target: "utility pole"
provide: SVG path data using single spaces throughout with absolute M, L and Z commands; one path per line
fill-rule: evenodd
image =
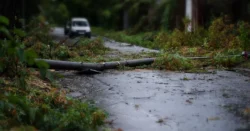
M 186 8 L 185 12 L 186 18 L 187 18 L 191 21 L 190 22 L 187 28 L 187 31 L 190 32 L 192 31 L 192 22 L 193 18 L 192 20 L 193 10 L 193 3 L 192 5 L 193 1 L 194 0 L 186 0 L 185 5 L 186 3 Z
M 125 2 L 125 0 L 122 0 L 123 4 L 122 14 L 123 12 L 122 17 L 123 15 L 122 19 L 123 23 L 122 21 L 123 25 L 123 29 L 125 29 L 129 28 L 129 19 L 128 6 Z

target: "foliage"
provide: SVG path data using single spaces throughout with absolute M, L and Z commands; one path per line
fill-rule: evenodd
M 178 54 L 168 54 L 166 53 L 164 54 L 160 57 L 158 58 L 154 64 L 157 68 L 171 70 L 186 70 L 191 69 L 193 65 L 192 64 L 190 60 Z
M 33 50 L 27 50 L 25 49 L 25 45 L 22 40 L 26 35 L 27 34 L 23 31 L 19 29 L 14 28 L 11 32 L 5 28 L 9 25 L 7 18 L 6 18 L 2 16 L 0 20 L 0 23 L 2 23 L 5 25 L 0 25 L 1 33 L 3 33 L 6 37 L 5 39 L 1 39 L 0 42 L 1 43 L 0 48 L 0 56 L 1 60 L 0 69 L 0 73 L 8 76 L 15 79 L 17 82 L 17 86 L 24 88 L 26 87 L 26 83 L 25 79 L 28 74 L 28 72 L 26 68 L 26 66 L 31 66 L 36 65 L 42 68 L 40 68 L 43 72 L 43 74 L 46 74 L 44 69 L 48 68 L 48 65 L 41 61 L 39 62 L 35 61 L 36 55 L 35 51 Z
M 99 35 L 105 36 L 106 37 L 111 38 L 115 40 L 120 42 L 124 42 L 128 43 L 145 47 L 149 48 L 158 49 L 160 48 L 160 45 L 156 44 L 154 44 L 154 41 L 157 34 L 156 32 L 150 32 L 140 33 L 133 35 L 130 34 L 128 30 L 124 31 L 117 32 L 112 30 L 106 31 L 104 29 L 95 27 L 93 28 L 93 32 Z
M 49 1 L 45 0 L 40 4 L 43 6 L 40 6 L 40 15 L 45 16 L 45 18 L 48 20 L 46 21 L 52 24 L 63 25 L 64 25 L 69 18 L 69 16 L 70 14 L 68 9 L 66 5 L 64 4 L 66 3 L 59 2 L 61 3 L 56 3 L 56 1 Z
M 45 45 L 43 39 L 44 38 L 38 40 L 37 36 L 41 36 L 45 35 L 46 40 L 46 34 L 42 31 L 32 35 L 19 29 L 8 30 L 6 27 L 9 23 L 8 19 L 2 16 L 0 18 L 0 32 L 4 34 L 5 38 L 0 40 L 0 85 L 1 83 L 0 91 L 0 130 L 67 130 L 85 130 L 92 131 L 97 130 L 97 127 L 103 124 L 106 117 L 105 113 L 91 104 L 78 101 L 66 97 L 66 91 L 60 90 L 57 88 L 52 88 L 53 84 L 48 84 L 45 80 L 41 80 L 41 77 L 45 77 L 49 78 L 51 74 L 47 74 L 48 64 L 42 61 L 36 61 L 37 55 L 32 46 L 34 46 L 40 42 L 41 45 Z M 26 67 L 28 66 L 37 66 L 41 74 L 34 79 L 34 71 Z M 63 58 L 67 56 L 63 53 L 58 51 L 57 55 Z M 97 40 L 93 40 L 97 46 L 101 46 L 96 43 L 101 43 Z M 42 23 L 41 29 L 46 28 Z M 31 48 L 27 46 L 31 44 Z M 48 39 L 49 42 L 52 42 Z
M 174 21 L 175 17 L 175 10 L 177 6 L 177 1 L 175 0 L 169 0 L 165 1 L 162 2 L 164 2 L 163 6 L 164 5 L 165 10 L 163 10 L 163 12 L 161 21 L 162 25 L 161 23 L 163 29 L 166 30 L 170 30 L 171 28 L 171 22 Z
M 136 34 L 131 33 L 126 31 L 121 32 L 109 31 L 105 32 L 99 28 L 94 28 L 94 31 L 99 34 L 122 42 L 126 42 L 150 48 L 156 48 L 163 49 L 165 55 L 161 56 L 160 61 L 154 65 L 160 68 L 175 69 L 189 69 L 190 67 L 199 68 L 203 68 L 209 66 L 209 65 L 217 67 L 231 67 L 239 64 L 242 60 L 240 56 L 242 49 L 249 49 L 249 25 L 244 22 L 239 22 L 237 26 L 229 23 L 226 19 L 227 17 L 215 19 L 211 24 L 208 30 L 204 28 L 198 28 L 192 32 L 183 31 L 176 29 L 172 32 L 161 31 L 157 33 L 147 32 Z M 171 66 L 175 66 L 175 63 L 166 62 L 173 58 L 168 54 L 176 54 L 172 56 L 180 56 L 180 60 L 177 64 L 179 63 L 183 63 L 185 68 L 179 66 L 175 67 L 171 67 L 168 63 L 174 64 Z M 183 57 L 204 57 L 211 58 L 203 62 L 203 58 L 196 60 L 191 60 L 181 59 Z M 150 41 L 148 45 L 146 41 Z M 190 61 L 185 63 L 184 61 Z M 174 59 L 178 57 L 173 57 Z
M 243 21 L 239 22 L 238 26 L 240 27 L 238 29 L 239 33 L 239 38 L 241 46 L 242 49 L 246 51 L 250 50 L 250 43 L 249 45 L 250 41 L 250 27 L 249 23 L 243 22 L 241 22 Z
M 242 62 L 243 60 L 244 59 L 240 56 L 235 54 L 240 54 L 241 52 L 239 50 L 235 49 L 230 49 L 228 50 L 217 51 L 214 55 L 213 53 L 212 65 L 219 67 L 229 67 L 229 68 L 233 67 L 238 64 Z
M 31 49 L 36 50 L 36 52 L 40 58 L 45 58 L 47 59 L 52 57 L 53 56 L 52 51 L 56 49 L 54 48 L 57 46 L 50 35 L 51 30 L 52 30 L 50 25 L 47 22 L 46 24 L 46 19 L 44 16 L 40 15 L 40 16 L 33 18 L 30 22 L 27 27 L 28 27 L 29 32 L 27 36 L 24 41 L 25 41 L 25 47 Z
M 155 38 L 154 43 L 155 44 L 159 45 L 161 48 L 165 47 L 167 43 L 169 40 L 169 38 L 171 34 L 170 33 L 165 31 L 162 31 L 158 33 Z
M 65 96 L 65 92 L 60 91 L 57 89 L 51 89 L 50 92 L 45 93 L 39 90 L 30 90 L 30 93 L 26 95 L 17 94 L 13 92 L 6 93 L 1 95 L 0 104 L 0 119 L 1 123 L 6 123 L 1 125 L 1 129 L 10 129 L 14 127 L 30 126 L 36 129 L 43 130 L 87 130 L 91 131 L 93 130 L 97 130 L 97 126 L 104 124 L 103 122 L 106 117 L 106 114 L 92 105 L 87 103 L 83 103 L 79 101 L 70 99 Z
M 224 18 L 219 18 L 214 20 L 209 28 L 209 35 L 208 33 L 209 41 L 209 48 L 215 49 L 222 48 L 230 48 L 239 46 L 239 42 L 236 36 L 237 34 L 236 30 L 235 29 L 235 25 L 231 24 L 227 24 L 223 19 Z
M 65 60 L 76 57 L 83 56 L 89 56 L 87 57 L 104 54 L 106 50 L 108 50 L 105 46 L 104 48 L 103 42 L 101 38 L 89 39 L 83 38 L 75 39 L 76 42 L 72 44 L 67 43 L 67 38 L 58 42 L 55 42 L 50 34 L 50 33 L 53 29 L 50 24 L 46 24 L 46 20 L 44 16 L 38 16 L 31 21 L 28 27 L 29 27 L 30 31 L 24 41 L 25 46 L 29 49 L 36 50 L 36 54 L 37 53 L 39 58 L 50 59 L 56 59 Z
M 88 39 L 84 39 L 80 40 L 78 45 L 76 45 L 75 49 L 76 49 L 81 52 L 83 52 L 83 55 L 88 56 L 93 56 L 103 54 L 109 49 L 104 46 L 102 38 L 98 37 L 93 40 Z
M 59 59 L 61 60 L 65 60 L 69 58 L 70 57 L 69 52 L 70 52 L 68 47 L 63 45 L 61 47 L 60 45 L 57 49 L 56 47 L 54 55 L 55 56 Z
M 223 18 L 219 18 L 214 20 L 208 30 L 206 30 L 203 28 L 199 28 L 193 32 L 189 32 L 183 31 L 176 29 L 171 33 L 165 32 L 161 32 L 156 36 L 155 43 L 162 45 L 164 45 L 164 54 L 161 59 L 162 64 L 166 66 L 167 69 L 174 69 L 171 65 L 175 67 L 179 62 L 174 63 L 168 62 L 167 64 L 163 61 L 166 60 L 167 61 L 172 58 L 169 54 L 174 54 L 179 56 L 179 54 L 183 57 L 207 57 L 212 58 L 205 61 L 197 60 L 191 60 L 194 67 L 199 68 L 203 68 L 204 65 L 211 65 L 217 67 L 232 67 L 242 62 L 241 53 L 243 49 L 249 49 L 249 27 L 247 23 L 241 22 L 236 26 L 232 24 L 226 23 Z M 179 58 L 180 62 L 183 59 Z M 184 63 L 183 63 L 185 65 L 189 65 Z
M 167 40 L 166 44 L 166 48 L 169 49 L 175 49 L 180 47 L 183 46 L 186 41 L 187 37 L 186 38 L 185 32 L 183 32 L 177 29 L 175 29 L 172 33 L 168 40 Z

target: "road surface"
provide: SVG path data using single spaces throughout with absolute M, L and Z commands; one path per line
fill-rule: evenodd
M 236 72 L 217 70 L 213 70 L 207 73 L 189 73 L 165 71 L 137 69 L 128 71 L 110 70 L 106 71 L 100 74 L 87 76 L 83 75 L 78 75 L 74 72 L 61 72 L 65 77 L 59 81 L 64 89 L 69 90 L 69 96 L 83 100 L 92 100 L 100 107 L 109 113 L 110 124 L 106 126 L 116 129 L 120 128 L 124 131 L 210 131 L 244 131 L 249 131 L 247 118 L 250 116 L 250 111 L 248 112 L 250 104 L 250 77 Z M 135 53 L 147 51 L 156 51 L 143 48 L 131 46 L 126 44 L 108 40 L 104 44 L 109 47 L 117 50 L 123 53 Z M 55 33 L 58 39 L 63 38 L 62 29 L 58 28 Z

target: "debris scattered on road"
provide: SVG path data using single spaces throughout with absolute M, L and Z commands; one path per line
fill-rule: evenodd
M 193 102 L 192 101 L 188 99 L 189 100 L 186 100 L 187 103 L 192 104 Z
M 134 106 L 136 109 L 137 111 L 139 109 L 139 105 L 137 104 Z
M 208 120 L 206 121 L 211 121 L 220 120 L 220 117 L 211 117 L 206 119 Z
M 164 123 L 164 120 L 162 118 L 158 120 L 157 123 L 161 123 L 160 124 Z

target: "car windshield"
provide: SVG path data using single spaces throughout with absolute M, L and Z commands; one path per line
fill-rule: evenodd
M 73 21 L 72 24 L 72 26 L 83 26 L 83 27 L 88 25 L 86 21 Z

